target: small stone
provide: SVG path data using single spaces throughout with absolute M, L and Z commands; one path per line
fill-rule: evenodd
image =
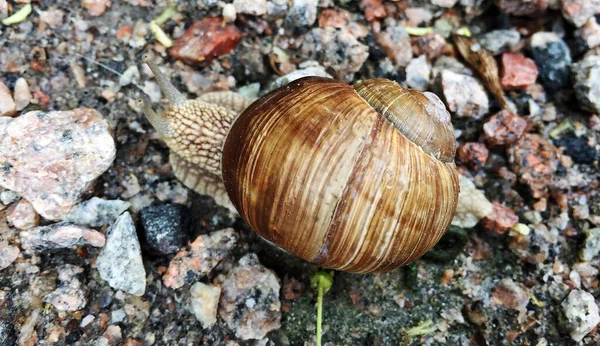
M 39 111 L 28 112 L 16 118 L 0 118 L 0 166 L 4 173 L 0 177 L 0 186 L 18 192 L 33 205 L 37 212 L 45 218 L 51 220 L 61 220 L 78 201 L 81 195 L 90 187 L 97 177 L 110 167 L 115 157 L 116 151 L 114 141 L 110 134 L 109 126 L 100 113 L 92 109 L 80 108 L 70 111 L 59 111 L 46 113 Z
M 534 61 L 520 54 L 504 53 L 501 60 L 501 78 L 500 82 L 502 87 L 506 90 L 525 89 L 534 84 L 538 76 L 538 71 Z
M 413 53 L 410 38 L 404 27 L 398 24 L 387 26 L 386 30 L 375 34 L 375 38 L 377 43 L 386 54 L 389 59 L 393 62 L 396 67 L 406 67 L 413 57 Z
M 541 14 L 546 11 L 549 4 L 549 0 L 533 0 L 529 1 L 517 0 L 494 0 L 499 9 L 504 13 L 508 15 L 521 16 L 532 16 Z
M 367 36 L 369 32 L 366 26 L 362 24 L 360 24 L 353 20 L 352 14 L 350 12 L 343 10 L 338 10 L 327 8 L 328 9 L 323 9 L 319 17 L 318 23 L 321 28 L 331 27 L 339 29 L 346 30 L 350 33 L 357 38 L 362 38 Z
M 500 305 L 510 309 L 513 309 L 519 311 L 519 319 L 523 320 L 527 311 L 527 305 L 529 302 L 529 295 L 525 288 L 522 287 L 509 278 L 505 278 L 497 283 L 493 291 L 491 300 L 493 305 Z
M 108 327 L 107 327 L 106 331 L 101 335 L 108 340 L 110 346 L 111 345 L 118 345 L 121 343 L 122 339 L 122 333 L 121 328 L 117 325 L 112 325 Z
M 407 26 L 415 27 L 430 26 L 433 15 L 431 11 L 424 7 L 409 7 L 403 10 L 404 14 L 407 18 L 406 23 Z
M 90 315 L 85 316 L 81 321 L 80 326 L 80 328 L 85 328 L 91 324 L 95 319 L 95 316 L 90 314 Z
M 9 88 L 4 84 L 0 81 L 0 117 L 7 116 L 11 117 L 17 114 L 16 105 L 13 99 L 12 94 Z M 1 127 L 1 122 L 0 125 Z
M 483 126 L 485 141 L 491 146 L 497 146 L 515 143 L 524 133 L 527 127 L 527 123 L 525 119 L 507 110 L 503 110 L 489 118 L 487 122 Z
M 455 58 L 447 56 L 442 56 L 435 60 L 432 71 L 433 73 L 433 77 L 436 78 L 440 75 L 443 70 L 449 70 L 459 74 L 467 75 L 472 76 L 473 74 L 472 70 L 471 70 L 462 63 Z
M 82 7 L 87 10 L 90 15 L 93 16 L 98 16 L 102 15 L 111 4 L 110 0 L 82 0 Z
M 32 205 L 25 199 L 21 199 L 18 203 L 10 208 L 7 213 L 7 221 L 11 224 L 16 228 L 22 230 L 26 230 L 38 225 L 39 223 L 39 216 L 36 212 Z
M 561 304 L 564 315 L 563 323 L 561 323 L 568 332 L 573 340 L 579 342 L 600 323 L 600 316 L 598 308 L 593 295 L 585 291 L 578 289 L 576 289 L 571 291 L 565 300 Z
M 461 163 L 470 167 L 471 168 L 476 170 L 482 167 L 486 162 L 489 155 L 489 151 L 485 145 L 485 144 L 477 142 L 469 142 L 463 144 L 458 148 L 457 152 L 457 156 Z
M 591 228 L 593 229 L 584 230 L 586 237 L 584 243 L 579 252 L 579 258 L 584 261 L 590 261 L 600 253 L 600 228 Z
M 106 246 L 100 252 L 96 261 L 96 265 L 102 279 L 106 280 L 111 287 L 133 295 L 140 296 L 144 294 L 146 282 L 145 283 L 146 276 L 141 251 L 134 224 L 130 214 L 125 211 L 106 232 L 107 236 Z
M 236 337 L 242 340 L 263 339 L 268 332 L 281 328 L 281 304 L 279 299 L 280 283 L 276 275 L 270 270 L 261 265 L 255 254 L 251 253 L 242 258 L 234 269 L 229 273 L 222 286 L 222 293 L 219 310 L 219 315 L 235 333 Z
M 16 111 L 20 111 L 27 107 L 31 101 L 33 97 L 30 90 L 29 86 L 27 82 L 24 78 L 20 78 L 15 82 L 14 95 L 14 99 L 16 106 Z
M 558 167 L 558 150 L 548 140 L 537 134 L 525 134 L 516 142 L 507 148 L 507 152 L 512 171 L 516 173 L 519 177 L 519 181 L 529 186 L 532 192 L 533 197 L 537 199 L 548 196 L 548 187 L 553 180 L 554 174 Z
M 261 16 L 267 13 L 267 0 L 234 0 L 233 5 L 237 13 L 252 15 L 257 16 Z
M 594 113 L 600 112 L 600 83 L 598 82 L 600 79 L 600 56 L 591 55 L 576 63 L 571 68 L 573 78 L 575 82 L 573 87 L 577 100 L 579 101 L 580 107 Z
M 467 229 L 474 227 L 481 219 L 493 212 L 493 207 L 492 205 L 481 191 L 476 188 L 472 181 L 460 174 L 459 175 L 459 182 L 460 190 L 455 215 L 451 223 L 452 225 Z
M 279 77 L 272 82 L 268 84 L 263 93 L 264 94 L 278 88 L 288 84 L 293 81 L 303 77 L 314 76 L 329 78 L 334 78 L 327 73 L 324 67 L 317 62 L 313 61 L 308 61 L 302 64 L 302 68 L 291 72 L 283 76 Z
M 287 0 L 271 0 L 267 2 L 267 14 L 268 16 L 278 18 L 283 17 L 286 15 L 289 5 L 289 1 Z
M 416 57 L 425 54 L 428 60 L 433 60 L 441 55 L 446 45 L 446 40 L 440 35 L 435 33 L 431 33 L 425 35 L 416 37 L 411 40 L 413 53 Z
M 431 79 L 432 68 L 430 63 L 426 59 L 425 55 L 421 55 L 420 57 L 412 59 L 406 68 L 406 82 L 409 87 L 421 91 L 425 91 L 429 88 Z
M 57 289 L 44 297 L 44 302 L 51 303 L 58 311 L 67 311 L 71 312 L 83 309 L 87 304 L 87 286 L 81 281 L 83 277 L 84 269 L 81 267 L 69 264 L 65 264 L 58 268 L 57 267 L 58 277 L 58 282 Z
M 553 239 L 546 226 L 542 224 L 531 225 L 530 230 L 527 234 L 517 233 L 509 240 L 509 249 L 514 253 L 523 261 L 533 264 L 538 264 L 543 262 L 548 258 L 550 246 L 553 242 Z
M 475 119 L 479 119 L 488 112 L 489 106 L 489 100 L 484 87 L 478 80 L 470 76 L 456 73 L 449 70 L 445 70 L 440 73 L 439 78 L 441 85 L 443 95 L 449 110 L 454 113 L 459 117 L 463 117 Z
M 78 246 L 83 246 L 87 245 L 95 247 L 104 247 L 106 240 L 104 234 L 92 229 L 89 229 L 64 222 L 60 222 L 52 225 L 36 227 L 20 233 L 21 246 L 25 250 L 45 252 L 61 249 L 66 249 Z
M 160 205 L 152 205 L 141 210 L 140 217 L 140 221 L 144 231 L 144 238 L 150 249 L 159 254 L 164 255 L 171 254 L 177 252 L 187 241 L 191 223 L 189 211 L 185 206 L 178 204 L 162 204 Z
M 490 31 L 482 35 L 478 40 L 480 44 L 494 55 L 499 55 L 507 51 L 509 51 L 519 43 L 521 36 L 518 31 L 510 29 L 511 30 L 504 29 L 502 30 L 498 30 Z
M 9 321 L 0 321 L 0 345 L 4 345 L 9 346 L 17 345 L 17 333 L 15 329 L 13 324 Z M 2 1 L 0 0 L 0 4 Z
M 221 287 L 214 285 L 208 285 L 198 282 L 191 286 L 190 291 L 191 309 L 196 318 L 201 324 L 204 329 L 209 328 L 215 324 L 217 320 L 217 312 L 219 300 L 221 293 Z
M 65 12 L 61 10 L 57 9 L 51 9 L 39 12 L 39 16 L 40 20 L 48 25 L 52 29 L 57 29 L 62 27 L 64 23 Z
M 0 271 L 6 268 L 12 264 L 18 257 L 20 253 L 19 247 L 7 245 L 3 242 L 0 242 Z
M 233 24 L 228 24 L 222 25 L 222 19 L 215 17 L 205 17 L 199 21 L 195 22 L 183 35 L 174 42 L 170 54 L 174 58 L 182 61 L 188 64 L 193 65 L 210 62 L 212 59 L 229 53 L 234 49 L 241 38 L 241 33 L 237 27 Z
M 385 9 L 380 0 L 361 0 L 359 7 L 364 13 L 366 20 L 370 22 L 377 19 L 381 19 L 385 17 L 386 13 Z
M 207 235 L 201 235 L 193 242 L 189 244 L 189 249 L 183 249 L 179 251 L 171 261 L 167 270 L 163 278 L 163 282 L 166 287 L 179 288 L 186 284 L 188 284 L 194 280 L 199 279 L 209 274 L 219 262 L 228 257 L 236 245 L 238 237 L 237 233 L 233 229 L 229 228 L 223 230 L 217 231 Z
M 287 12 L 287 14 L 284 20 L 283 27 L 294 34 L 302 34 L 306 32 L 310 26 L 312 26 L 316 20 L 317 16 L 317 10 L 318 0 L 292 0 L 291 4 Z
M 518 222 L 519 218 L 514 211 L 510 209 L 505 207 L 496 201 L 492 203 L 493 208 L 493 212 L 485 216 L 481 221 L 481 223 L 484 229 L 494 232 L 498 234 L 504 234 L 515 226 Z
M 65 216 L 64 221 L 74 223 L 81 226 L 92 227 L 99 227 L 112 224 L 119 216 L 131 206 L 129 202 L 118 200 L 107 200 L 96 197 L 92 198 L 74 206 L 69 213 Z
M 451 8 L 456 4 L 458 0 L 431 0 L 431 3 L 438 6 L 447 8 Z
M 597 151 L 594 146 L 589 144 L 589 140 L 584 137 L 564 136 L 554 141 L 554 142 L 557 147 L 563 147 L 564 149 L 563 153 L 571 158 L 575 163 L 580 164 L 592 164 L 596 161 Z
M 237 17 L 237 12 L 236 7 L 232 4 L 224 4 L 222 8 L 222 16 L 226 23 L 231 23 L 235 21 Z M 266 6 L 266 1 L 265 4 Z
M 132 36 L 129 40 L 129 46 L 135 49 L 144 47 L 147 43 L 145 38 L 148 33 L 149 29 L 148 24 L 141 20 L 138 20 L 135 24 L 133 28 Z
M 579 29 L 575 32 L 575 36 L 580 38 L 586 44 L 589 49 L 594 48 L 600 46 L 600 25 L 595 17 L 591 17 L 585 24 L 584 26 Z
M 314 28 L 304 36 L 304 41 L 300 49 L 301 54 L 308 59 L 318 59 L 323 65 L 330 66 L 340 74 L 348 83 L 354 79 L 354 75 L 362 66 L 369 54 L 367 46 L 359 42 L 350 32 L 329 27 L 327 28 Z
M 568 69 L 572 62 L 570 50 L 564 41 L 556 34 L 552 32 L 538 32 L 531 36 L 531 54 L 538 68 L 541 81 L 546 90 L 553 92 L 567 86 L 569 79 L 569 71 Z
M 573 24 L 577 27 L 581 27 L 592 17 L 596 14 L 600 12 L 600 1 L 596 0 L 561 0 L 561 10 L 563 17 Z

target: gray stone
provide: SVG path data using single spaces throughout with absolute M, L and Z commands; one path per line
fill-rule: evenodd
M 33 251 L 46 252 L 55 250 L 71 248 L 77 246 L 81 246 L 88 245 L 96 247 L 101 247 L 105 245 L 105 236 L 100 232 L 75 225 L 70 223 L 61 222 L 52 225 L 35 227 L 20 233 L 21 246 L 24 250 Z
M 268 333 L 281 327 L 281 304 L 279 299 L 280 283 L 278 278 L 272 271 L 261 265 L 256 255 L 251 253 L 243 257 L 229 274 L 222 285 L 222 293 L 219 310 L 219 315 L 235 333 L 236 337 L 242 340 L 261 339 Z
M 479 42 L 483 47 L 489 51 L 494 55 L 499 55 L 504 52 L 508 51 L 512 48 L 519 43 L 521 37 L 518 31 L 514 30 L 496 30 L 485 33 L 479 38 Z
M 439 84 L 443 94 L 444 99 L 449 111 L 453 112 L 457 117 L 466 118 L 478 119 L 487 114 L 489 107 L 489 99 L 483 85 L 475 78 L 467 75 L 459 74 L 449 70 L 443 70 L 439 76 Z
M 563 40 L 556 34 L 552 32 L 538 32 L 531 36 L 531 54 L 538 68 L 539 73 L 539 77 L 544 87 L 547 91 L 554 92 L 568 85 L 569 78 L 569 70 L 572 60 L 569 48 Z
M 593 228 L 585 231 L 586 237 L 583 245 L 579 253 L 579 258 L 584 261 L 590 261 L 600 253 L 600 228 Z
M 116 151 L 114 141 L 110 134 L 109 126 L 100 113 L 92 109 L 81 108 L 70 111 L 59 111 L 46 113 L 39 111 L 28 112 L 16 118 L 0 117 L 0 169 L 5 173 L 0 176 L 0 186 L 17 192 L 29 201 L 40 215 L 49 220 L 61 220 L 79 200 L 80 196 L 90 187 L 97 177 L 109 168 L 115 157 Z
M 17 334 L 13 324 L 8 321 L 0 321 L 0 345 L 9 346 L 17 346 Z
M 238 13 L 252 15 L 257 16 L 261 16 L 267 13 L 267 0 L 234 0 L 233 5 Z
M 571 291 L 565 300 L 561 304 L 564 315 L 564 321 L 563 325 L 569 333 L 572 339 L 578 342 L 582 340 L 589 332 L 593 330 L 600 321 L 600 316 L 598 311 L 598 307 L 596 303 L 593 295 L 585 291 L 578 289 L 576 289 Z
M 44 301 L 53 305 L 58 311 L 75 311 L 83 309 L 87 304 L 87 296 L 86 287 L 81 280 L 84 268 L 69 264 L 65 264 L 57 269 L 58 275 L 58 288 L 44 297 Z
M 0 271 L 6 268 L 12 264 L 18 257 L 20 253 L 20 251 L 18 247 L 14 246 L 12 246 L 0 243 Z
M 574 81 L 574 89 L 576 97 L 579 102 L 581 108 L 594 113 L 600 112 L 600 56 L 593 56 L 593 55 L 585 58 L 579 62 L 572 65 L 571 70 Z
M 293 0 L 289 9 L 288 10 L 283 24 L 285 29 L 291 31 L 291 33 L 296 35 L 307 31 L 310 26 L 316 21 L 318 0 Z
M 130 207 L 131 203 L 119 200 L 107 200 L 96 197 L 92 198 L 74 206 L 69 213 L 64 219 L 64 221 L 76 223 L 81 226 L 94 227 L 99 227 L 112 224 L 117 218 L 121 214 Z
M 425 55 L 421 55 L 420 57 L 412 59 L 406 68 L 406 82 L 409 87 L 420 91 L 424 91 L 428 89 L 430 85 L 431 75 L 432 70 L 431 65 L 427 60 Z
M 145 293 L 146 275 L 139 242 L 137 236 L 135 226 L 129 212 L 124 212 L 107 231 L 107 240 L 106 245 L 101 251 L 97 258 L 96 265 L 102 279 L 106 280 L 111 287 L 139 297 Z

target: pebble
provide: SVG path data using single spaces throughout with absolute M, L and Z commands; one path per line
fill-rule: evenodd
M 412 47 L 413 54 L 416 56 L 425 55 L 430 61 L 435 59 L 441 55 L 446 45 L 446 40 L 440 35 L 436 33 L 432 33 L 420 36 L 411 39 Z
M 589 139 L 584 137 L 564 136 L 554 141 L 554 144 L 558 147 L 564 147 L 564 154 L 570 156 L 574 163 L 581 164 L 592 164 L 596 161 L 597 151 L 594 146 L 589 144 Z
M 517 233 L 509 240 L 509 248 L 514 253 L 523 261 L 533 264 L 543 263 L 549 257 L 550 246 L 553 242 L 553 238 L 545 225 L 541 224 L 536 224 L 529 227 L 530 231 L 526 234 L 521 233 Z
M 575 83 L 573 87 L 577 99 L 581 108 L 582 108 L 593 113 L 600 113 L 600 82 L 600 56 L 591 55 L 572 65 L 571 70 L 573 77 Z
M 461 118 L 466 118 L 479 119 L 488 112 L 489 106 L 489 100 L 485 89 L 481 83 L 473 77 L 467 75 L 459 74 L 449 70 L 443 70 L 440 74 L 441 89 L 449 111 L 453 112 L 457 116 Z
M 286 15 L 289 5 L 289 1 L 287 0 L 272 0 L 267 2 L 267 15 L 271 17 L 275 17 L 278 18 L 283 17 Z
M 0 202 L 5 205 L 8 205 L 18 201 L 21 197 L 17 192 L 10 190 L 4 190 L 0 192 Z
M 329 78 L 334 78 L 326 72 L 325 68 L 315 61 L 306 61 L 300 65 L 300 69 L 298 69 L 276 79 L 268 85 L 262 93 L 263 95 L 271 91 L 280 87 L 288 84 L 293 81 L 303 77 L 312 76 L 324 77 Z
M 561 0 L 561 10 L 563 17 L 573 24 L 578 28 L 582 26 L 592 17 L 596 14 L 600 12 L 600 1 L 596 0 Z
M 491 146 L 500 146 L 515 143 L 524 133 L 527 127 L 527 123 L 525 119 L 507 110 L 502 110 L 489 118 L 487 122 L 483 124 L 484 137 L 487 143 Z
M 280 283 L 276 275 L 270 270 L 262 266 L 255 254 L 250 253 L 240 259 L 237 265 L 229 274 L 222 284 L 222 293 L 219 310 L 219 315 L 235 333 L 236 337 L 242 340 L 263 339 L 268 332 L 281 328 L 281 304 L 279 299 Z
M 17 114 L 16 105 L 15 101 L 13 99 L 12 94 L 10 90 L 4 83 L 0 82 L 0 117 L 5 116 L 9 116 L 9 117 L 13 116 Z M 3 123 L 0 123 L 0 127 L 1 125 Z
M 14 93 L 14 99 L 16 106 L 16 111 L 20 111 L 27 107 L 31 101 L 33 97 L 30 90 L 29 86 L 27 82 L 24 78 L 18 78 L 15 84 Z
M 377 43 L 386 54 L 389 59 L 393 62 L 396 67 L 406 67 L 413 57 L 413 53 L 409 35 L 401 24 L 395 24 L 387 26 L 386 30 L 380 32 L 374 35 Z
M 0 321 L 0 345 L 12 346 L 17 345 L 17 333 L 12 323 L 8 321 Z
M 492 213 L 485 216 L 481 221 L 482 227 L 487 230 L 494 232 L 498 234 L 503 234 L 511 229 L 519 222 L 519 218 L 514 211 L 508 208 L 497 202 L 493 202 L 492 205 L 493 209 Z
M 237 13 L 252 15 L 257 16 L 261 16 L 267 13 L 267 0 L 234 0 L 233 5 Z
M 519 177 L 520 182 L 527 185 L 531 190 L 533 197 L 537 199 L 547 196 L 549 184 L 553 181 L 553 177 L 558 167 L 558 150 L 545 138 L 537 134 L 525 134 L 516 142 L 508 147 L 507 152 L 512 171 L 516 173 Z
M 451 8 L 456 4 L 458 0 L 431 0 L 431 3 L 438 6 L 447 8 Z
M 442 56 L 435 60 L 432 71 L 433 73 L 433 77 L 436 78 L 440 75 L 442 71 L 447 70 L 453 71 L 458 74 L 462 74 L 472 76 L 473 74 L 472 70 L 471 70 L 462 63 L 455 58 L 448 56 Z
M 171 261 L 167 270 L 163 278 L 163 282 L 166 287 L 179 288 L 209 274 L 217 265 L 221 261 L 229 256 L 236 245 L 238 239 L 238 235 L 232 228 L 228 228 L 205 235 L 201 235 L 194 240 L 189 246 L 179 251 Z
M 0 242 L 0 271 L 6 268 L 12 264 L 18 257 L 20 253 L 19 247 L 8 245 L 4 242 Z
M 110 325 L 103 334 L 102 337 L 106 338 L 108 342 L 109 345 L 120 345 L 122 340 L 122 333 L 121 329 L 122 328 L 117 325 Z
M 179 204 L 161 204 L 149 206 L 141 210 L 140 219 L 144 234 L 144 238 L 151 250 L 159 254 L 164 255 L 176 253 L 187 241 L 191 225 L 191 220 L 188 209 L 184 206 Z
M 459 173 L 459 181 L 460 191 L 455 215 L 451 223 L 452 225 L 467 229 L 473 228 L 481 219 L 493 212 L 493 207 L 492 205 L 481 191 L 476 188 L 473 182 Z
M 82 7 L 87 10 L 88 14 L 92 16 L 98 16 L 102 15 L 111 4 L 110 0 L 82 0 Z
M 412 59 L 406 68 L 406 80 L 407 86 L 413 89 L 421 91 L 425 91 L 429 88 L 431 79 L 432 70 L 432 66 L 427 60 L 426 55 L 421 55 L 420 57 Z
M 538 32 L 531 36 L 531 54 L 538 68 L 541 82 L 546 90 L 552 92 L 567 86 L 569 79 L 569 71 L 568 69 L 572 62 L 571 54 L 569 49 L 565 42 L 556 34 L 552 32 Z
M 96 197 L 94 197 L 74 206 L 69 213 L 65 216 L 64 221 L 74 223 L 81 226 L 92 227 L 100 227 L 112 224 L 117 218 L 132 205 L 128 202 L 120 200 L 107 200 Z
M 370 22 L 377 19 L 383 19 L 386 15 L 385 7 L 382 4 L 380 0 L 361 0 L 359 6 L 359 7 L 364 13 L 366 20 Z
M 146 275 L 139 242 L 137 236 L 135 226 L 129 212 L 125 212 L 120 216 L 110 228 L 106 231 L 107 237 L 106 245 L 100 252 L 96 261 L 96 265 L 102 279 L 108 282 L 111 287 L 139 297 L 145 293 Z
M 101 114 L 92 109 L 81 108 L 70 111 L 58 111 L 46 113 L 39 111 L 28 112 L 16 118 L 0 118 L 0 165 L 5 173 L 0 178 L 0 186 L 17 192 L 30 202 L 41 216 L 50 220 L 61 220 L 79 200 L 81 194 L 89 188 L 98 176 L 110 167 L 116 155 L 115 145 L 108 124 Z
M 289 8 L 288 8 L 286 16 L 284 20 L 283 26 L 286 30 L 291 31 L 292 34 L 297 35 L 305 33 L 308 29 L 308 27 L 312 26 L 316 20 L 317 16 L 317 6 L 319 2 L 318 0 L 292 0 Z
M 561 304 L 564 315 L 564 326 L 573 340 L 579 342 L 600 323 L 600 316 L 598 308 L 593 295 L 585 291 L 578 289 L 574 289 L 569 294 L 565 300 Z
M 460 145 L 457 151 L 457 156 L 461 163 L 471 168 L 476 170 L 483 167 L 489 155 L 489 151 L 484 143 L 474 142 L 467 142 Z
M 26 231 L 20 232 L 21 247 L 25 250 L 32 251 L 47 252 L 62 249 L 68 249 L 77 246 L 83 246 L 87 245 L 95 247 L 103 247 L 106 242 L 105 235 L 95 230 L 82 227 L 66 222 L 61 222 L 50 225 L 31 228 Z
M 534 61 L 520 54 L 504 53 L 501 59 L 501 74 L 500 85 L 506 90 L 511 90 L 526 89 L 537 81 L 538 74 L 538 70 Z
M 586 237 L 582 247 L 579 252 L 579 258 L 584 261 L 590 261 L 594 258 L 600 254 L 600 228 L 593 228 L 591 229 L 584 230 Z
M 64 25 L 65 12 L 61 10 L 52 8 L 45 11 L 39 11 L 39 17 L 42 22 L 47 24 L 50 28 L 55 30 L 60 28 Z
M 221 293 L 221 288 L 217 285 L 209 285 L 199 282 L 197 282 L 191 286 L 190 291 L 191 310 L 204 329 L 209 328 L 215 324 L 217 320 L 217 312 L 219 300 Z
M 26 230 L 36 226 L 39 224 L 39 216 L 36 212 L 32 205 L 25 199 L 21 199 L 18 203 L 12 206 L 7 212 L 7 221 L 11 224 L 16 228 L 20 230 Z
M 492 293 L 492 298 L 491 300 L 493 305 L 500 305 L 510 309 L 516 310 L 520 312 L 520 320 L 524 317 L 527 310 L 527 305 L 529 302 L 529 295 L 526 289 L 522 287 L 509 278 L 505 278 L 498 282 L 495 286 Z
M 494 56 L 499 55 L 505 52 L 509 51 L 519 43 L 521 36 L 518 31 L 511 29 L 504 29 L 500 30 L 496 30 L 488 32 L 484 34 L 479 37 L 478 42 L 486 49 L 491 52 Z
M 575 32 L 575 36 L 580 38 L 586 44 L 589 49 L 594 48 L 600 46 L 600 26 L 597 19 L 595 17 L 591 17 L 582 27 Z
M 149 29 L 148 24 L 141 20 L 139 20 L 134 24 L 131 36 L 128 42 L 130 47 L 137 49 L 144 47 L 147 43 L 145 38 L 148 33 Z
M 498 7 L 504 14 L 518 16 L 533 16 L 542 14 L 547 8 L 549 4 L 549 0 L 533 0 L 529 1 L 517 0 L 495 0 L 495 2 Z
M 304 41 L 300 49 L 302 54 L 308 59 L 319 60 L 323 65 L 333 67 L 348 83 L 354 79 L 354 74 L 358 71 L 369 56 L 368 47 L 360 42 L 349 32 L 345 30 L 337 30 L 334 28 L 329 27 L 327 28 L 314 28 L 304 36 Z
M 44 297 L 44 302 L 52 304 L 58 311 L 67 311 L 71 312 L 83 309 L 87 304 L 87 286 L 81 281 L 83 277 L 84 268 L 69 264 L 65 264 L 57 268 L 58 276 L 58 284 L 56 289 L 52 292 Z
M 206 17 L 192 24 L 181 37 L 174 41 L 170 54 L 174 58 L 191 65 L 205 64 L 217 57 L 228 54 L 236 47 L 241 37 L 241 32 L 233 23 L 222 25 L 222 19 L 217 17 Z

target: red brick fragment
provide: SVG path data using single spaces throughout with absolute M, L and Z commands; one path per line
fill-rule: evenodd
M 468 166 L 473 169 L 477 170 L 485 164 L 489 155 L 489 151 L 485 145 L 485 144 L 477 142 L 470 142 L 462 144 L 458 149 L 457 154 L 458 158 L 463 164 Z
M 376 19 L 380 19 L 385 17 L 386 13 L 385 9 L 380 0 L 362 0 L 359 6 L 361 10 L 363 10 L 365 14 L 366 21 L 372 21 Z
M 501 59 L 501 68 L 502 72 L 500 81 L 503 88 L 507 90 L 524 89 L 534 84 L 538 75 L 538 70 L 534 61 L 520 54 L 504 53 Z
M 508 148 L 507 151 L 511 168 L 518 176 L 520 182 L 528 185 L 532 192 L 532 196 L 537 199 L 548 196 L 548 187 L 553 180 L 554 174 L 558 167 L 558 149 L 543 137 L 537 134 L 526 134 Z
M 116 31 L 115 35 L 117 39 L 127 39 L 131 38 L 133 33 L 133 29 L 131 25 L 127 24 L 122 26 Z
M 492 213 L 488 215 L 481 220 L 481 224 L 486 230 L 494 232 L 498 234 L 503 234 L 510 230 L 512 227 L 518 223 L 519 219 L 513 210 L 505 207 L 497 202 L 493 202 L 492 205 L 493 209 Z
M 234 49 L 241 38 L 241 32 L 235 25 L 231 24 L 222 25 L 222 19 L 215 17 L 208 17 L 194 23 L 183 35 L 174 42 L 173 47 L 170 52 L 171 56 L 188 64 L 195 65 L 208 62 L 215 58 L 229 53 Z
M 525 119 L 507 110 L 503 110 L 489 118 L 487 122 L 483 126 L 485 141 L 491 146 L 511 144 L 517 141 L 524 133 L 527 127 L 527 123 Z

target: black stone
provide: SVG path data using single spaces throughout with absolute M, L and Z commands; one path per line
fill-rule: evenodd
M 565 42 L 561 40 L 562 41 L 557 41 L 551 42 L 543 46 L 532 47 L 531 52 L 532 56 L 535 61 L 539 71 L 539 74 L 542 84 L 547 91 L 553 92 L 565 87 L 569 81 L 569 66 L 571 65 L 572 61 L 570 50 Z
M 5 346 L 16 346 L 17 344 L 17 337 L 16 332 L 14 327 L 11 322 L 5 321 L 0 321 L 0 345 Z
M 591 164 L 595 161 L 597 153 L 596 149 L 593 147 L 588 145 L 588 140 L 583 137 L 578 137 L 570 136 L 561 138 L 555 141 L 555 146 L 565 147 L 564 153 L 572 158 L 574 163 L 583 164 Z
M 171 254 L 176 252 L 187 242 L 191 224 L 189 211 L 185 206 L 177 204 L 161 204 L 149 206 L 143 209 L 140 214 L 140 220 L 144 234 L 143 237 L 148 247 L 152 252 L 163 255 Z

